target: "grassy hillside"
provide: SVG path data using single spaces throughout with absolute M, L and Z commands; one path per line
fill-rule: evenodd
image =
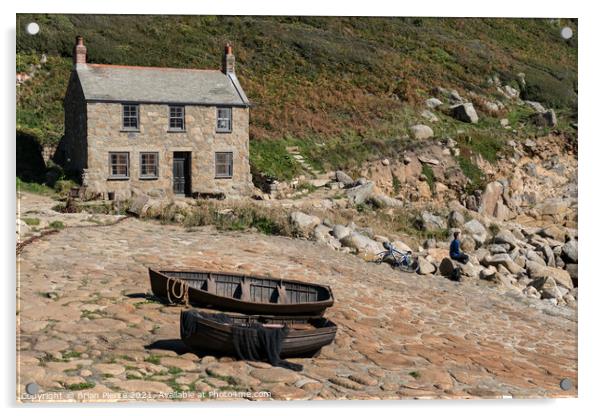
M 518 73 L 526 74 L 527 86 L 522 88 L 523 98 L 539 101 L 556 109 L 562 120 L 576 119 L 577 99 L 577 39 L 563 40 L 559 34 L 561 26 L 569 25 L 577 33 L 577 21 L 540 19 L 345 18 L 289 17 L 19 15 L 17 33 L 17 71 L 26 71 L 44 53 L 50 57 L 33 79 L 19 87 L 17 97 L 17 127 L 44 142 L 56 142 L 63 133 L 62 99 L 68 78 L 74 37 L 79 33 L 85 37 L 90 62 L 120 64 L 201 68 L 219 68 L 223 43 L 230 41 L 234 46 L 239 77 L 254 106 L 251 112 L 252 161 L 256 169 L 281 177 L 291 176 L 295 166 L 284 155 L 284 144 L 300 145 L 309 159 L 319 167 L 342 167 L 373 156 L 397 152 L 408 126 L 418 121 L 423 101 L 435 86 L 455 88 L 463 95 L 470 91 L 492 97 L 496 91 L 485 80 L 496 73 L 503 81 L 518 87 Z M 443 116 L 443 123 L 435 129 L 437 134 L 456 132 L 456 122 Z M 483 122 L 473 128 L 483 135 L 496 124 L 483 113 Z M 31 20 L 40 24 L 41 30 L 37 36 L 27 35 L 23 27 Z

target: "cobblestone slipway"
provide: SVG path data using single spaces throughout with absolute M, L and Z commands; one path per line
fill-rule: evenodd
M 238 391 L 247 394 L 243 399 L 261 400 L 267 391 L 272 399 L 358 399 L 554 397 L 577 396 L 577 311 L 528 300 L 486 285 L 464 285 L 436 277 L 421 277 L 393 271 L 389 266 L 368 263 L 354 256 L 325 249 L 313 242 L 244 232 L 223 233 L 206 227 L 193 230 L 130 218 L 115 225 L 65 229 L 27 245 L 18 258 L 17 341 L 17 397 L 23 401 L 52 399 L 62 401 L 174 400 L 159 393 L 196 392 L 196 396 L 176 396 L 180 400 L 232 399 Z M 304 370 L 299 373 L 261 363 L 235 361 L 231 358 L 197 357 L 179 341 L 179 306 L 166 306 L 145 298 L 150 291 L 147 267 L 180 267 L 236 271 L 278 276 L 331 285 L 336 303 L 325 314 L 340 326 L 334 344 L 324 348 L 318 357 L 291 360 L 303 364 Z M 54 396 L 25 396 L 25 385 L 35 381 L 41 393 L 60 392 Z M 558 386 L 563 377 L 572 380 L 572 388 L 565 391 Z

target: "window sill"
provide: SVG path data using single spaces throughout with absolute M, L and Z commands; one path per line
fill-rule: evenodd
M 224 130 L 220 131 L 221 130 L 216 130 L 216 133 L 219 134 L 227 134 L 232 133 L 232 130 L 227 130 L 229 131 Z
M 155 177 L 139 177 L 139 180 L 148 181 L 154 180 L 158 180 L 160 178 L 157 176 L 153 176 Z
M 112 181 L 126 181 L 130 179 L 128 175 L 128 177 L 119 177 L 111 176 L 107 178 L 107 180 Z
M 214 179 L 231 179 L 234 177 L 232 176 L 215 176 Z
M 169 129 L 168 128 L 167 133 L 186 133 L 186 130 L 184 129 L 179 130 L 177 129 Z
M 138 128 L 137 130 L 131 129 L 121 129 L 120 132 L 125 133 L 140 133 L 140 131 Z

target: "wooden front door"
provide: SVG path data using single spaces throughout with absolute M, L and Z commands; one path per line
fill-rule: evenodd
M 190 152 L 174 152 L 173 165 L 173 193 L 180 195 L 190 195 Z

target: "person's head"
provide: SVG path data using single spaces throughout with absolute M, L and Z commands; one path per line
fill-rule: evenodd
M 453 235 L 455 240 L 459 239 L 460 233 L 459 231 L 455 231 Z

